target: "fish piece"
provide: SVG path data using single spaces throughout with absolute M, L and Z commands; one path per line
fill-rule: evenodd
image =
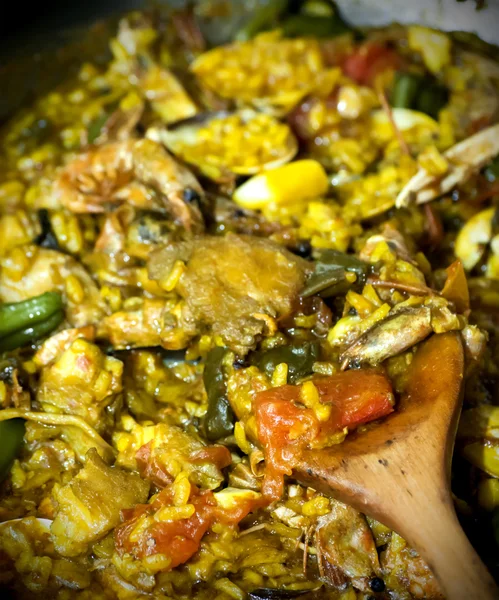
M 367 331 L 359 338 L 341 355 L 340 359 L 346 367 L 351 363 L 367 363 L 375 365 L 410 348 L 427 337 L 432 332 L 431 315 L 430 307 L 408 307 L 391 314 L 385 319 Z
M 450 163 L 448 172 L 441 178 L 434 177 L 421 168 L 407 184 L 397 196 L 396 203 L 397 208 L 407 206 L 412 202 L 423 204 L 451 191 L 456 186 L 468 179 L 471 174 L 478 171 L 482 167 L 492 158 L 499 153 L 499 123 L 487 128 L 455 145 L 443 154 L 444 158 Z
M 354 509 L 340 502 L 330 499 L 331 511 L 318 519 L 315 537 L 319 568 L 321 575 L 329 584 L 338 589 L 345 589 L 350 581 L 356 588 L 366 592 L 370 592 L 369 583 L 370 579 L 380 573 L 380 567 L 375 543 L 372 533 L 364 516 Z

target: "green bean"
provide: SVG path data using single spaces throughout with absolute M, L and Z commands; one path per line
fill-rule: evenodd
M 60 294 L 56 292 L 47 292 L 41 295 L 16 303 L 0 305 L 0 351 L 11 350 L 37 340 L 47 334 L 58 326 L 64 318 L 62 299 Z
M 246 41 L 253 38 L 255 35 L 276 25 L 280 17 L 288 9 L 288 0 L 270 0 L 268 3 L 262 6 L 254 12 L 253 16 L 243 28 L 239 30 L 235 37 L 236 41 Z
M 14 460 L 18 454 L 23 442 L 25 430 L 25 424 L 23 419 L 16 418 L 0 422 L 0 438 L 1 442 L 0 459 L 0 481 L 2 481 L 8 474 Z
M 0 351 L 7 351 L 22 347 L 28 344 L 38 340 L 44 337 L 56 328 L 64 319 L 64 311 L 59 310 L 44 321 L 22 330 L 17 331 L 5 337 L 0 340 Z
M 429 115 L 434 118 L 437 118 L 439 112 L 446 104 L 448 100 L 448 92 L 447 88 L 439 83 L 431 77 L 413 73 L 405 73 L 399 72 L 396 74 L 394 87 L 392 92 L 391 103 L 393 107 L 398 108 L 414 109 Z
M 394 108 L 413 108 L 423 80 L 422 76 L 410 73 L 405 73 L 397 72 L 395 78 L 395 82 L 392 94 L 391 103 Z
M 231 434 L 234 427 L 234 415 L 229 403 L 227 396 L 227 388 L 225 382 L 223 370 L 223 361 L 226 353 L 226 349 L 221 347 L 216 347 L 210 351 L 207 357 L 203 377 L 204 383 L 208 397 L 208 407 L 204 421 L 204 428 L 206 437 L 212 442 Z
M 320 345 L 316 342 L 305 342 L 300 344 L 296 343 L 277 347 L 261 352 L 255 353 L 251 361 L 262 371 L 271 377 L 276 366 L 281 363 L 286 363 L 288 366 L 288 382 L 294 384 L 300 379 L 312 373 L 312 369 L 313 363 L 319 360 L 320 352 Z
M 92 120 L 89 125 L 87 131 L 87 140 L 90 145 L 98 138 L 101 133 L 104 126 L 108 120 L 110 116 L 108 112 L 104 112 Z

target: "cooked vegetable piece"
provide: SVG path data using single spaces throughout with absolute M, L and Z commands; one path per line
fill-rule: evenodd
M 342 431 L 345 427 L 352 428 L 387 415 L 393 411 L 393 395 L 390 383 L 382 373 L 371 369 L 361 369 L 348 371 L 325 377 L 316 377 L 312 379 L 313 387 L 311 399 L 306 397 L 310 390 L 309 382 L 301 386 L 286 385 L 257 393 L 253 403 L 256 418 L 258 438 L 264 448 L 267 467 L 263 488 L 264 494 L 275 499 L 282 495 L 283 474 L 291 475 L 293 467 L 301 452 L 308 447 L 321 447 L 334 442 L 334 436 Z M 307 408 L 300 407 L 296 403 L 306 404 Z
M 61 295 L 56 292 L 48 292 L 21 302 L 0 305 L 0 351 L 11 350 L 36 341 L 54 330 L 64 319 L 63 305 Z
M 237 41 L 247 41 L 262 31 L 268 30 L 277 24 L 280 18 L 286 11 L 290 3 L 289 0 L 274 0 L 259 7 L 248 21 L 236 34 L 234 38 Z
M 396 108 L 414 108 L 418 94 L 420 90 L 423 80 L 423 76 L 414 73 L 398 72 L 397 71 L 391 99 L 391 105 Z
M 278 346 L 268 350 L 255 353 L 251 358 L 253 363 L 270 378 L 275 370 L 276 366 L 282 363 L 286 363 L 288 370 L 288 379 L 289 383 L 294 384 L 300 379 L 312 373 L 312 365 L 319 359 L 320 353 L 320 347 L 318 343 L 312 342 L 304 342 L 302 343 L 292 343 L 281 346 Z
M 429 115 L 434 118 L 437 118 L 439 112 L 447 103 L 449 95 L 447 88 L 432 78 L 418 74 L 405 72 L 397 72 L 391 99 L 391 103 L 393 107 L 398 108 L 413 109 Z
M 308 159 L 293 162 L 288 164 L 255 176 L 244 183 L 235 191 L 233 198 L 236 203 L 245 208 L 252 209 L 260 209 L 270 204 L 283 205 L 303 202 L 311 198 L 323 196 L 327 191 L 329 184 L 327 176 L 322 166 L 315 160 Z
M 150 484 L 139 476 L 116 467 L 108 467 L 93 448 L 88 452 L 85 466 L 67 485 L 56 488 L 55 497 L 58 504 L 56 515 L 51 527 L 52 538 L 57 552 L 63 556 L 70 557 L 85 552 L 89 544 L 101 538 L 113 528 L 119 524 L 121 511 L 144 502 L 147 498 Z
M 308 297 L 317 294 L 324 298 L 345 293 L 354 282 L 362 285 L 365 280 L 368 268 L 368 265 L 355 257 L 335 250 L 325 250 L 319 253 L 315 263 L 315 267 L 314 271 L 308 279 L 307 283 L 301 294 L 302 297 Z M 347 272 L 355 274 L 357 278 L 349 282 L 346 277 Z
M 372 85 L 378 75 L 388 70 L 396 70 L 402 61 L 396 51 L 382 44 L 375 42 L 366 42 L 358 47 L 355 51 L 346 58 L 342 66 L 345 74 L 356 82 L 363 85 Z
M 223 365 L 223 360 L 226 354 L 226 349 L 220 347 L 216 347 L 210 351 L 206 359 L 205 367 L 203 378 L 208 397 L 208 407 L 204 423 L 207 438 L 212 441 L 217 440 L 228 435 L 233 431 L 234 425 L 234 415 L 229 403 L 227 396 L 227 388 L 224 380 Z
M 14 460 L 18 454 L 21 448 L 23 442 L 25 430 L 24 419 L 10 419 L 12 420 L 0 421 L 0 483 L 7 476 Z

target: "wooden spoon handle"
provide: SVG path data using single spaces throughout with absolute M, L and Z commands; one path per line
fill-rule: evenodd
M 398 521 L 397 529 L 401 536 L 422 555 L 438 579 L 447 600 L 499 600 L 499 591 L 491 576 L 468 540 L 461 527 L 455 513 L 451 500 L 441 496 L 434 499 L 420 496 L 412 504 L 412 515 L 403 522 Z M 410 515 L 407 504 L 405 505 L 405 514 Z

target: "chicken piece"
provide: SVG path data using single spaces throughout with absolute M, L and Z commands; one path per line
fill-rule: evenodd
M 149 265 L 150 276 L 160 282 L 166 281 L 177 261 L 183 261 L 186 265 L 174 290 L 185 300 L 170 329 L 170 336 L 176 335 L 179 329 L 191 336 L 207 330 L 216 336 L 220 336 L 225 344 L 237 353 L 244 355 L 255 346 L 257 339 L 264 331 L 267 324 L 291 311 L 293 303 L 303 286 L 310 267 L 308 262 L 294 255 L 274 242 L 242 235 L 229 234 L 224 237 L 203 237 L 194 241 L 168 245 L 164 248 L 151 254 Z M 178 349 L 169 345 L 168 332 L 163 331 L 163 344 L 165 348 Z
M 148 499 L 149 483 L 142 479 L 138 475 L 126 472 L 118 467 L 108 467 L 100 457 L 94 448 L 87 453 L 85 467 L 65 486 L 54 488 L 54 498 L 58 506 L 56 516 L 51 527 L 52 538 L 56 551 L 63 556 L 72 557 L 86 552 L 90 544 L 101 538 L 119 523 L 121 510 L 134 507 L 136 504 L 143 503 Z
M 76 339 L 68 349 L 50 366 L 43 369 L 37 398 L 46 412 L 59 413 L 79 416 L 86 420 L 89 424 L 102 430 L 105 426 L 102 416 L 103 411 L 113 400 L 122 388 L 122 381 L 123 363 L 118 359 L 104 355 L 98 347 L 83 339 Z
M 121 349 L 133 347 L 149 347 L 161 345 L 161 334 L 163 327 L 166 302 L 160 299 L 150 299 L 144 298 L 136 309 L 118 311 L 104 318 L 101 322 L 98 331 L 98 337 L 108 339 L 114 348 Z
M 385 582 L 388 588 L 404 597 L 408 594 L 416 600 L 422 599 L 429 600 L 443 600 L 443 596 L 435 578 L 422 558 L 413 550 L 407 546 L 405 540 L 393 532 L 388 548 L 381 555 L 381 564 Z
M 139 469 L 143 475 L 161 487 L 166 485 L 182 472 L 186 472 L 192 483 L 204 489 L 215 489 L 225 480 L 221 470 L 231 462 L 231 454 L 225 446 L 207 446 L 197 438 L 188 434 L 175 426 L 163 423 L 152 426 L 143 426 L 136 424 L 130 432 L 116 432 L 113 437 L 113 441 L 119 452 L 116 464 L 131 469 Z
M 43 342 L 40 346 L 33 358 L 35 364 L 39 367 L 44 367 L 51 363 L 67 350 L 76 339 L 82 338 L 92 342 L 95 337 L 95 327 L 91 325 L 79 328 L 65 329 L 52 335 Z
M 339 589 L 345 588 L 350 581 L 357 588 L 365 592 L 369 592 L 369 580 L 380 573 L 380 569 L 376 547 L 371 531 L 364 516 L 351 507 L 331 499 L 331 511 L 318 519 L 315 537 L 318 556 L 318 562 L 321 575 L 328 583 Z
M 65 295 L 66 318 L 73 327 L 81 327 L 99 322 L 105 313 L 105 306 L 95 283 L 83 266 L 73 258 L 60 252 L 30 245 L 15 249 L 4 256 L 0 263 L 0 300 L 7 302 L 18 302 L 41 294 L 48 291 L 59 291 Z

